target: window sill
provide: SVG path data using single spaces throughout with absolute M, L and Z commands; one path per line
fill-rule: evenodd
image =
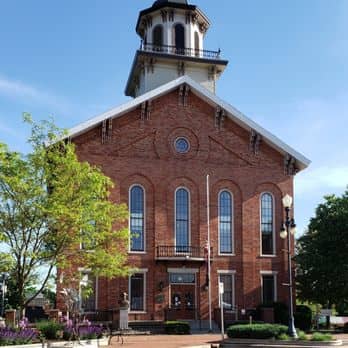
M 221 257 L 232 257 L 237 255 L 234 253 L 218 253 L 218 256 Z
M 275 258 L 278 256 L 275 254 L 271 255 L 261 255 L 258 257 L 265 258 Z
M 129 249 L 128 254 L 143 255 L 148 253 L 145 251 L 130 251 Z

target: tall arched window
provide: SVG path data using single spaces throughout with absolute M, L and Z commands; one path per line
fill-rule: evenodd
M 130 224 L 131 241 L 130 250 L 140 252 L 145 251 L 144 240 L 144 190 L 141 186 L 137 185 L 131 188 L 130 193 L 130 201 L 129 205 L 130 209 Z
M 196 31 L 194 35 L 194 42 L 195 52 L 195 56 L 199 56 L 200 45 L 199 44 L 199 35 L 197 31 Z
M 231 193 L 226 190 L 220 192 L 219 197 L 219 252 L 223 254 L 233 254 L 233 201 Z
M 176 24 L 174 28 L 174 39 L 176 51 L 177 54 L 185 54 L 185 29 L 183 25 L 181 24 Z
M 275 253 L 274 246 L 274 209 L 273 196 L 269 193 L 263 193 L 261 196 L 261 255 L 272 255 Z
M 188 252 L 190 244 L 189 228 L 190 210 L 189 193 L 187 189 L 183 188 L 176 189 L 175 198 L 175 236 L 176 252 Z
M 153 30 L 153 42 L 152 40 L 154 50 L 161 50 L 163 45 L 163 29 L 162 25 L 157 25 Z

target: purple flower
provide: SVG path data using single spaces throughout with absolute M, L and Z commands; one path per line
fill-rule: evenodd
M 21 328 L 18 330 L 16 330 L 12 328 L 7 327 L 5 328 L 0 329 L 0 344 L 2 345 L 6 345 L 23 344 L 32 342 L 33 340 L 37 338 L 37 334 L 33 329 L 29 328 Z

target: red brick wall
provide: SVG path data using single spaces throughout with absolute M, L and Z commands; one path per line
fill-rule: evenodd
M 112 142 L 105 144 L 101 144 L 101 130 L 100 126 L 74 139 L 80 159 L 97 165 L 117 184 L 111 198 L 116 202 L 128 202 L 128 191 L 130 186 L 137 183 L 142 185 L 146 192 L 146 254 L 131 254 L 129 258 L 131 263 L 138 268 L 147 268 L 147 314 L 137 315 L 136 319 L 162 319 L 165 304 L 155 304 L 155 299 L 159 292 L 158 285 L 161 280 L 164 285 L 163 293 L 168 303 L 168 278 L 167 267 L 184 267 L 200 268 L 198 283 L 199 292 L 198 296 L 200 312 L 203 319 L 208 317 L 208 293 L 202 289 L 205 282 L 205 265 L 191 262 L 155 262 L 155 246 L 173 244 L 174 230 L 174 191 L 179 186 L 185 186 L 190 190 L 191 204 L 191 235 L 192 245 L 204 247 L 207 237 L 206 212 L 206 175 L 210 174 L 211 192 L 211 236 L 214 258 L 212 265 L 212 282 L 213 308 L 218 305 L 217 294 L 217 270 L 235 270 L 236 302 L 239 308 L 254 308 L 261 302 L 260 271 L 272 270 L 278 272 L 278 300 L 286 301 L 286 290 L 281 285 L 286 279 L 284 274 L 286 257 L 281 250 L 286 246 L 279 236 L 282 217 L 281 197 L 286 193 L 293 194 L 293 181 L 291 177 L 284 175 L 283 157 L 264 142 L 261 142 L 259 154 L 255 156 L 249 150 L 249 133 L 227 118 L 221 131 L 215 128 L 215 109 L 190 92 L 187 107 L 178 104 L 178 90 L 152 101 L 150 120 L 140 121 L 140 107 L 114 120 Z M 218 192 L 224 188 L 228 189 L 233 195 L 234 203 L 234 230 L 235 256 L 218 256 Z M 260 194 L 265 191 L 271 192 L 275 200 L 276 257 L 260 257 Z M 98 304 L 100 309 L 116 308 L 120 291 L 128 291 L 128 280 L 124 279 L 100 280 Z M 191 147 L 188 154 L 180 155 L 175 153 L 173 143 L 177 136 L 185 136 L 190 142 Z

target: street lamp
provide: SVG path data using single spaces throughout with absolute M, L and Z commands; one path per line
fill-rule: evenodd
M 7 290 L 7 286 L 6 282 L 9 276 L 8 273 L 2 273 L 0 276 L 1 295 L 1 307 L 0 316 L 2 317 L 4 316 L 5 302 L 5 297 Z
M 289 302 L 288 308 L 289 312 L 288 333 L 290 337 L 297 338 L 297 335 L 294 323 L 293 298 L 293 288 L 292 271 L 291 248 L 291 235 L 294 235 L 296 232 L 296 225 L 294 219 L 290 217 L 290 211 L 292 204 L 293 198 L 288 194 L 283 197 L 282 202 L 285 209 L 285 220 L 280 232 L 280 236 L 283 240 L 287 238 L 288 268 L 288 284 L 285 284 L 288 286 L 289 292 L 288 298 Z

